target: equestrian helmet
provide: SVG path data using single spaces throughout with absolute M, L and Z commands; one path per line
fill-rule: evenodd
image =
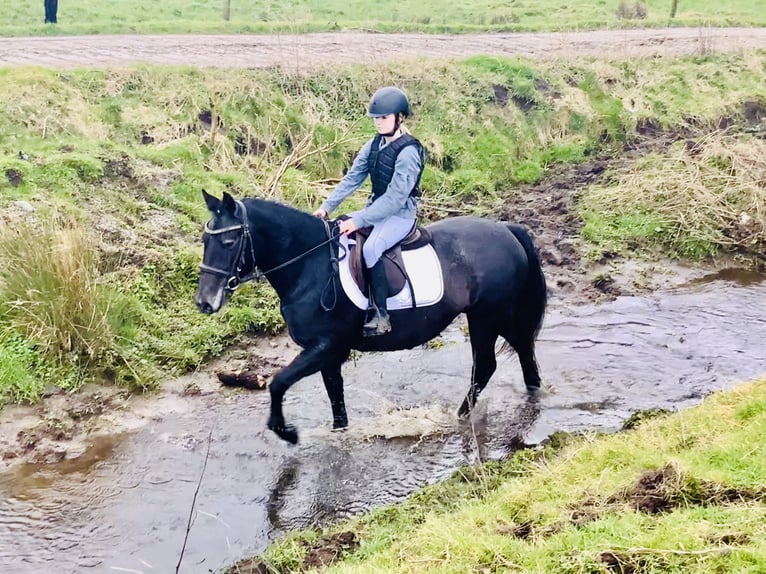
M 381 88 L 374 93 L 369 104 L 367 115 L 371 117 L 380 117 L 385 115 L 402 113 L 407 117 L 413 114 L 406 95 L 401 89 L 391 86 Z

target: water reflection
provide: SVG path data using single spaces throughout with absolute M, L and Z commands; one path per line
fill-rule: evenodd
M 274 485 L 270 490 L 267 505 L 267 515 L 272 531 L 281 531 L 283 527 L 283 523 L 280 517 L 280 512 L 284 506 L 287 498 L 295 487 L 297 483 L 300 464 L 297 457 L 290 457 L 286 463 L 281 467 Z
M 733 283 L 739 286 L 746 287 L 759 284 L 766 281 L 766 274 L 751 270 L 739 268 L 726 268 L 691 281 L 685 286 L 696 286 L 703 285 L 720 281 L 725 281 Z

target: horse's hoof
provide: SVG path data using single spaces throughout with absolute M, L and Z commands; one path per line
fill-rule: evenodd
M 281 431 L 277 433 L 282 439 L 292 444 L 297 444 L 298 440 L 298 433 L 296 429 L 291 425 L 286 425 Z
M 542 394 L 542 389 L 539 383 L 538 384 L 528 385 L 527 384 L 526 388 L 528 395 L 535 396 Z
M 458 410 L 457 412 L 457 416 L 462 419 L 464 419 L 469 418 L 471 409 L 465 401 Z
M 295 427 L 291 425 L 286 425 L 278 427 L 269 425 L 269 429 L 273 431 L 282 439 L 292 444 L 297 444 L 298 440 L 298 433 Z
M 333 423 L 333 430 L 336 431 L 345 430 L 348 426 L 348 420 L 346 419 L 344 420 L 335 420 Z

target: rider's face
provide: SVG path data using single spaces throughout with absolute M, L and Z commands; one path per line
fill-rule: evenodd
M 390 114 L 374 118 L 374 123 L 377 131 L 381 134 L 386 134 L 390 133 L 394 130 L 395 124 L 395 114 Z

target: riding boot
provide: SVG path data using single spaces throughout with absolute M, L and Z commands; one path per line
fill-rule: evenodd
M 383 261 L 381 258 L 373 267 L 368 269 L 368 282 L 369 298 L 368 319 L 363 328 L 363 336 L 367 337 L 381 335 L 391 331 L 391 325 L 389 315 L 387 311 L 386 302 L 388 291 L 388 282 Z

